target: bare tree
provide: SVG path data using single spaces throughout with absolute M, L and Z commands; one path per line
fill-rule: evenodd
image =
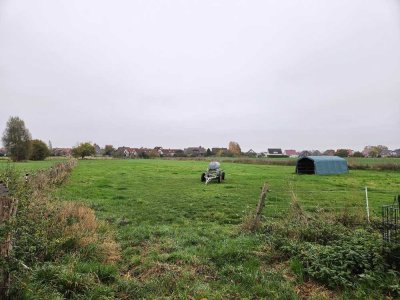
M 241 150 L 240 146 L 237 142 L 231 141 L 230 143 L 229 141 L 229 145 L 228 149 L 232 154 L 236 156 L 240 156 L 241 154 Z

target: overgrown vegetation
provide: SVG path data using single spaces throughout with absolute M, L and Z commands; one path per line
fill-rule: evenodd
M 10 165 L 0 173 L 0 180 L 7 182 L 10 189 L 11 196 L 19 199 L 18 213 L 10 228 L 13 235 L 14 243 L 12 254 L 6 261 L 2 261 L 2 268 L 6 268 L 11 276 L 11 285 L 8 297 L 32 299 L 77 298 L 95 298 L 100 291 L 103 296 L 105 291 L 112 291 L 108 286 L 117 274 L 116 262 L 120 256 L 119 247 L 108 225 L 97 220 L 93 210 L 77 202 L 60 202 L 50 196 L 51 190 L 63 183 L 77 163 L 74 159 L 54 165 L 49 169 L 37 171 L 29 176 L 28 182 L 24 181 L 20 173 Z
M 331 213 L 309 214 L 303 211 L 298 203 L 294 200 L 287 218 L 269 222 L 266 226 L 266 234 L 273 253 L 275 253 L 274 260 L 287 262 L 291 270 L 296 276 L 296 282 L 301 285 L 307 282 L 316 282 L 351 298 L 395 298 L 400 297 L 399 270 L 391 268 L 382 250 L 381 237 L 379 231 L 370 226 L 354 226 L 360 218 L 357 214 L 349 215 L 346 211 L 345 215 L 336 215 Z M 357 219 L 353 222 L 349 222 L 350 219 Z

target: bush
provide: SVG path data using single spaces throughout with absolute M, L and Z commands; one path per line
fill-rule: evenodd
M 303 226 L 299 228 L 299 238 L 301 241 L 317 243 L 323 245 L 325 245 L 332 241 L 339 239 L 349 230 L 340 224 L 334 224 L 336 225 L 331 224 L 318 220 L 317 220 L 308 226 L 303 227 Z
M 332 288 L 341 287 L 350 287 L 355 285 L 359 279 L 368 276 L 373 276 L 373 273 L 383 273 L 383 268 L 384 262 L 380 251 L 381 247 L 379 242 L 379 237 L 372 235 L 364 230 L 358 230 L 348 236 L 344 236 L 328 245 L 324 245 L 309 243 L 305 243 L 296 246 L 291 250 L 289 246 L 287 250 L 301 261 L 304 268 L 304 273 L 318 281 Z
M 314 228 L 315 223 L 311 223 L 309 227 L 298 228 L 297 234 L 292 233 L 297 230 L 293 227 L 281 235 L 279 234 L 269 237 L 270 241 L 277 250 L 281 252 L 281 259 L 291 259 L 301 277 L 311 278 L 331 288 L 343 287 L 347 288 L 377 280 L 385 274 L 385 261 L 381 251 L 382 247 L 379 234 L 362 229 L 352 230 L 348 230 L 341 228 L 343 226 L 331 225 L 327 224 L 318 226 L 323 231 L 320 233 L 318 228 Z M 335 229 L 339 229 L 338 233 Z M 301 267 L 297 266 L 301 263 Z
M 32 149 L 30 157 L 31 160 L 37 160 L 35 161 L 42 160 L 43 160 L 50 155 L 50 152 L 47 146 L 43 141 L 37 139 L 32 141 Z
M 297 277 L 299 282 L 311 280 L 318 282 L 332 289 L 343 289 L 348 298 L 352 298 L 359 294 L 360 299 L 373 293 L 379 295 L 398 296 L 400 291 L 400 285 L 398 285 L 399 275 L 396 270 L 396 263 L 387 259 L 382 251 L 382 241 L 379 231 L 372 228 L 365 229 L 361 228 L 355 228 L 355 224 L 359 224 L 357 215 L 353 216 L 348 214 L 339 217 L 327 214 L 311 215 L 304 212 L 296 201 L 294 195 L 294 200 L 286 218 L 268 222 L 265 228 L 268 240 L 273 252 L 278 256 L 273 259 L 288 260 L 292 271 Z

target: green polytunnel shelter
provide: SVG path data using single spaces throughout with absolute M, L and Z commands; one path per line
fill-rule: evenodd
M 335 156 L 307 156 L 298 159 L 296 166 L 296 174 L 311 174 L 324 175 L 339 174 L 348 173 L 348 168 L 347 161 L 343 158 Z

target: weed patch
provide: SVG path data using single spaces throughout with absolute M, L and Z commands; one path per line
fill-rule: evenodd
M 108 285 L 116 280 L 116 271 L 115 263 L 120 257 L 120 250 L 110 229 L 105 223 L 98 221 L 93 210 L 86 206 L 75 202 L 60 202 L 51 196 L 52 189 L 65 181 L 75 165 L 75 161 L 68 161 L 54 165 L 50 170 L 40 170 L 29 176 L 28 182 L 24 182 L 19 173 L 8 169 L 0 177 L 7 178 L 10 189 L 12 195 L 20 200 L 17 214 L 12 230 L 15 244 L 8 266 L 11 275 L 12 285 L 9 293 L 9 297 L 33 299 L 54 298 L 90 298 L 96 295 L 113 296 L 113 292 Z M 82 262 L 92 261 L 91 268 Z
M 268 223 L 265 229 L 269 244 L 281 254 L 280 259 L 284 261 L 289 261 L 291 271 L 296 277 L 298 284 L 297 289 L 298 295 L 310 295 L 307 289 L 317 283 L 335 291 L 344 289 L 348 294 L 352 294 L 351 290 L 368 289 L 373 289 L 374 293 L 384 293 L 388 296 L 398 295 L 393 288 L 393 276 L 399 278 L 395 270 L 390 271 L 392 275 L 388 275 L 387 271 L 390 266 L 386 262 L 382 252 L 382 247 L 380 233 L 370 228 L 354 228 L 354 222 L 348 214 L 345 218 L 336 218 L 330 214 L 312 215 L 305 213 L 294 197 L 287 219 Z M 376 282 L 380 282 L 379 287 L 376 287 Z M 329 294 L 323 291 L 323 294 Z

